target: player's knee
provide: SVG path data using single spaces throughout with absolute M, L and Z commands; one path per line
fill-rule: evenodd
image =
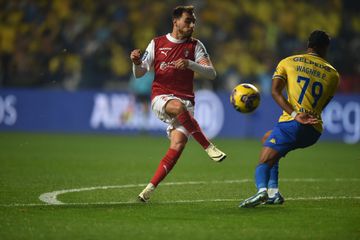
M 277 159 L 273 158 L 268 158 L 264 157 L 259 159 L 259 164 L 266 163 L 271 167 L 273 166 Z
M 167 113 L 171 115 L 176 116 L 186 111 L 186 108 L 183 103 L 177 100 L 172 100 L 166 105 L 166 109 Z
M 261 152 L 260 155 L 259 160 L 259 164 L 265 163 L 269 164 L 270 167 L 273 166 L 273 165 L 280 157 L 277 151 L 274 150 L 270 148 L 266 147 L 264 147 Z
M 170 148 L 171 148 L 178 151 L 182 151 L 185 147 L 187 142 L 187 139 L 181 139 L 183 140 L 179 140 L 171 142 Z
M 179 101 L 177 101 L 174 105 L 174 111 L 176 115 L 183 113 L 185 110 L 186 112 L 186 109 L 184 105 L 184 104 Z

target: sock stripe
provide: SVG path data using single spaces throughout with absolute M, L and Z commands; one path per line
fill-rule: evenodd
M 170 173 L 171 169 L 173 168 L 181 154 L 181 150 L 180 152 L 176 150 L 169 148 L 166 154 L 160 162 L 156 171 L 153 177 L 150 182 L 156 187 L 166 176 L 166 175 Z
M 163 167 L 165 170 L 166 174 L 168 174 L 168 170 L 166 166 L 167 165 L 163 165 Z

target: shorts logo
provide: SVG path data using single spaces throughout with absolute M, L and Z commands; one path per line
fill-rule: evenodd
M 272 138 L 272 140 L 271 138 L 269 142 L 274 143 L 272 144 L 276 144 L 276 142 L 275 138 Z

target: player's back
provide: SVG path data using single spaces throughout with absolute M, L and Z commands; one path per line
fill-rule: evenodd
M 296 55 L 283 59 L 279 64 L 274 76 L 284 79 L 286 82 L 286 88 L 288 96 L 288 100 L 297 112 L 307 112 L 315 116 L 319 119 L 319 123 L 314 126 L 318 131 L 322 132 L 322 127 L 321 112 L 333 96 L 337 88 L 339 80 L 339 75 L 335 68 L 322 58 L 314 54 L 310 53 L 308 54 Z M 280 122 L 292 120 L 291 116 L 284 111 L 279 120 Z

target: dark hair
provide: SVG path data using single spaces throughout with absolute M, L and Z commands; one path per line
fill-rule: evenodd
M 320 30 L 314 30 L 310 35 L 308 41 L 308 48 L 322 48 L 327 47 L 330 43 L 330 39 L 329 35 L 325 32 Z
M 173 13 L 172 15 L 173 19 L 177 19 L 181 17 L 184 11 L 185 12 L 186 12 L 190 14 L 190 15 L 194 14 L 194 6 L 190 5 L 188 6 L 178 6 L 174 8 Z

